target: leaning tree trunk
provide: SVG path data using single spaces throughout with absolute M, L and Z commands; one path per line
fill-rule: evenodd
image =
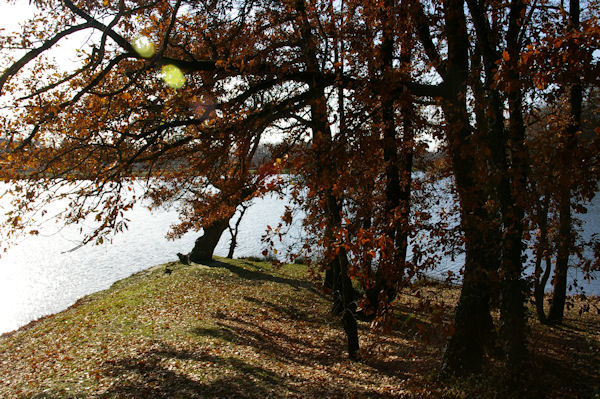
M 215 248 L 217 245 L 223 232 L 229 227 L 229 218 L 224 218 L 222 219 L 218 219 L 203 228 L 204 232 L 203 235 L 196 239 L 195 244 L 191 252 L 187 255 L 177 254 L 183 263 L 189 264 L 189 262 L 202 263 L 211 262 Z
M 232 259 L 235 249 L 237 245 L 237 238 L 239 231 L 239 227 L 242 219 L 247 209 L 249 208 L 250 204 L 241 204 L 240 214 L 234 226 L 232 227 L 228 225 L 227 227 L 230 233 L 231 239 L 229 248 L 227 258 Z

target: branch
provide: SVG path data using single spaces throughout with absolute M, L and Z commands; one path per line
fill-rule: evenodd
M 446 76 L 446 65 L 444 61 L 441 57 L 432 39 L 427 18 L 419 1 L 415 3 L 413 11 L 417 26 L 416 27 L 417 35 L 424 48 L 426 55 L 439 75 L 445 80 Z
M 95 28 L 104 32 L 109 36 L 121 47 L 128 53 L 134 55 L 139 58 L 135 50 L 131 44 L 124 38 L 116 32 L 109 27 L 103 24 L 91 16 L 81 9 L 74 5 L 71 0 L 64 0 L 65 5 L 74 13 L 87 21 L 90 26 Z
M 30 51 L 4 71 L 4 72 L 0 77 L 0 94 L 2 94 L 2 89 L 9 78 L 17 73 L 28 63 L 45 51 L 49 49 L 60 40 L 65 37 L 76 32 L 93 27 L 90 23 L 77 25 L 58 33 L 54 37 L 47 41 L 41 46 Z

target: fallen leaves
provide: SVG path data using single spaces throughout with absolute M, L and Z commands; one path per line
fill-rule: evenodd
M 403 295 L 399 303 L 401 312 L 412 316 L 389 335 L 370 330 L 367 323 L 361 322 L 359 327 L 364 361 L 359 363 L 349 361 L 344 351 L 344 335 L 337 319 L 329 315 L 330 303 L 315 291 L 307 280 L 298 279 L 300 265 L 287 265 L 275 270 L 268 265 L 239 260 L 229 261 L 222 260 L 211 267 L 169 264 L 174 273 L 165 277 L 162 265 L 119 282 L 106 291 L 91 295 L 66 311 L 40 321 L 31 327 L 0 339 L 0 397 L 35 396 L 102 398 L 217 397 L 444 397 L 457 392 L 468 396 L 469 389 L 448 387 L 430 378 L 439 366 L 442 341 L 423 342 L 423 338 L 434 334 L 435 324 L 428 324 L 426 312 L 422 310 L 424 297 L 451 303 L 459 291 L 438 287 L 427 287 L 421 296 Z M 598 336 L 587 334 L 586 347 L 600 348 Z M 546 346 L 564 355 L 561 337 L 552 337 L 558 340 Z M 448 306 L 445 314 L 435 314 L 436 319 L 445 320 L 452 312 Z M 583 357 L 578 367 L 590 367 L 591 358 Z M 573 330 L 571 338 L 575 340 L 581 333 Z

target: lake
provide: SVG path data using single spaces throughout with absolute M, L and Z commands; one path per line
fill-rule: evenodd
M 188 253 L 199 233 L 189 233 L 180 239 L 171 242 L 164 237 L 171 224 L 177 221 L 177 212 L 161 209 L 151 212 L 142 205 L 133 208 L 127 215 L 131 220 L 128 230 L 115 236 L 112 243 L 101 245 L 87 245 L 70 252 L 80 241 L 79 226 L 61 227 L 52 223 L 44 226 L 39 235 L 25 237 L 0 257 L 0 333 L 11 331 L 41 316 L 61 311 L 71 305 L 78 299 L 90 293 L 105 289 L 118 280 L 154 265 L 177 260 L 176 252 Z M 277 224 L 287 202 L 271 196 L 255 200 L 254 205 L 248 209 L 241 223 L 235 256 L 260 256 L 263 249 L 261 239 L 268 224 L 273 226 Z M 226 256 L 229 246 L 229 233 L 225 231 L 216 249 L 216 255 Z
M 130 221 L 128 230 L 114 237 L 113 242 L 99 246 L 87 245 L 72 251 L 80 243 L 79 226 L 61 227 L 53 223 L 47 223 L 40 231 L 40 235 L 25 237 L 0 258 L 0 304 L 0 333 L 11 331 L 39 317 L 63 310 L 85 295 L 107 288 L 116 281 L 154 265 L 176 260 L 176 252 L 188 253 L 199 233 L 189 233 L 180 239 L 171 242 L 164 237 L 169 226 L 177 220 L 177 213 L 172 210 L 159 209 L 152 212 L 142 205 L 137 205 L 128 214 Z M 256 200 L 246 213 L 241 223 L 235 257 L 246 256 L 259 256 L 264 249 L 261 239 L 267 225 L 276 226 L 288 202 L 284 199 L 269 196 Z M 600 230 L 600 201 L 596 200 L 590 207 L 584 227 L 586 237 Z M 463 261 L 462 255 L 454 259 L 442 258 L 439 268 L 431 273 L 442 276 L 448 269 L 457 272 Z M 229 234 L 225 232 L 216 249 L 216 255 L 225 256 L 228 250 Z M 300 228 L 296 227 L 278 248 L 282 248 L 300 235 Z M 588 293 L 600 294 L 599 279 L 585 286 Z

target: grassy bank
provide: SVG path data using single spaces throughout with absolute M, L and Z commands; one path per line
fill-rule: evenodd
M 209 266 L 170 264 L 172 274 L 165 274 L 163 264 L 118 282 L 109 289 L 86 297 L 65 311 L 45 318 L 0 339 L 0 398 L 130 398 L 263 397 L 505 397 L 505 386 L 499 382 L 500 361 L 490 361 L 484 377 L 467 381 L 436 381 L 435 374 L 452 311 L 450 304 L 456 299 L 458 289 L 439 286 L 421 286 L 418 297 L 413 293 L 402 296 L 397 328 L 388 334 L 372 333 L 367 323 L 360 322 L 363 362 L 349 362 L 344 352 L 344 335 L 338 320 L 329 314 L 330 304 L 306 277 L 305 265 L 287 265 L 277 270 L 267 263 L 219 259 Z M 551 329 L 532 322 L 532 364 L 538 370 L 526 393 L 532 397 L 594 397 L 598 392 L 600 355 L 599 316 L 589 313 L 580 318 L 573 307 L 566 327 Z

